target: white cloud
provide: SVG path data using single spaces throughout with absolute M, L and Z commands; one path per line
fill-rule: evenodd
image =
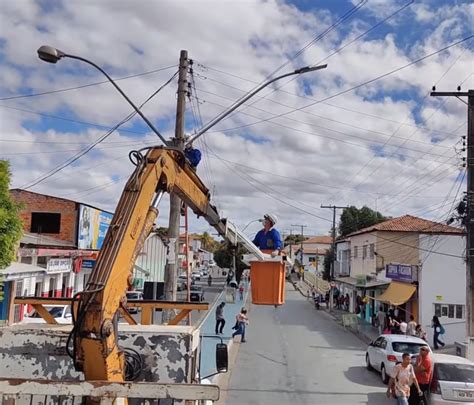
M 326 98 L 401 66 L 462 36 L 471 9 L 466 4 L 450 8 L 448 2 L 434 11 L 428 3 L 412 7 L 397 18 L 410 18 L 414 24 L 426 24 L 426 31 L 408 50 L 400 47 L 398 39 L 405 34 L 394 23 L 389 34 L 362 39 L 330 58 L 326 70 L 306 75 L 304 81 L 282 81 L 283 91 L 264 91 L 204 137 L 212 153 L 201 144 L 205 157 L 197 171 L 211 190 L 215 190 L 215 202 L 224 214 L 242 226 L 271 209 L 281 218 L 280 229 L 289 228 L 292 223 L 307 223 L 324 234 L 331 225 L 315 216 L 330 218 L 329 213 L 319 208 L 321 203 L 369 205 L 394 216 L 442 203 L 457 174 L 456 158 L 441 164 L 456 153 L 452 147 L 461 133 L 449 134 L 466 120 L 464 106 L 451 99 L 437 110 L 440 100 L 421 99 L 437 81 L 439 88 L 453 89 L 472 72 L 472 51 L 456 48 L 360 89 L 270 121 L 232 131 L 220 131 L 269 118 Z M 125 76 L 177 64 L 180 49 L 187 49 L 192 60 L 204 123 L 266 77 L 337 18 L 326 10 L 300 11 L 295 6 L 275 1 L 229 2 L 67 1 L 51 9 L 39 7 L 37 2 L 18 1 L 3 8 L 1 29 L 3 63 L 0 96 L 26 91 L 40 92 L 104 80 L 102 76 L 88 66 L 69 59 L 50 66 L 36 59 L 36 48 L 48 43 L 68 52 L 90 58 L 116 77 Z M 1 153 L 12 162 L 14 186 L 24 185 L 66 160 L 105 132 L 94 127 L 68 131 L 60 121 L 48 120 L 52 128 L 46 129 L 37 116 L 1 108 L 3 104 L 112 126 L 132 110 L 109 84 L 49 95 L 0 102 Z M 121 131 L 112 135 L 96 150 L 32 190 L 75 199 L 112 210 L 133 167 L 127 157 L 129 150 L 158 139 L 148 131 L 142 136 Z M 350 32 L 335 30 L 313 45 L 278 73 L 322 60 L 336 48 L 370 27 L 375 22 L 359 12 L 349 24 Z M 144 108 L 166 137 L 173 135 L 176 85 L 175 81 Z M 174 74 L 175 68 L 118 82 L 137 105 Z M 370 2 L 367 12 L 378 21 L 401 6 L 398 2 Z M 203 220 L 192 220 L 193 229 L 208 229 Z M 160 225 L 165 223 L 168 201 L 162 203 Z M 426 214 L 438 218 L 446 208 Z M 187 127 L 192 130 L 192 118 L 188 114 Z M 122 129 L 133 129 L 136 119 Z M 430 145 L 432 138 L 442 141 L 437 145 Z M 473 84 L 472 76 L 463 87 Z

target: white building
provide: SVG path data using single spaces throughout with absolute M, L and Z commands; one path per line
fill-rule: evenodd
M 466 244 L 465 237 L 450 235 L 432 235 L 420 237 L 420 260 L 422 264 L 419 273 L 419 289 L 418 293 L 419 307 L 419 321 L 428 333 L 432 343 L 433 330 L 430 326 L 433 315 L 437 315 L 446 332 L 441 338 L 448 344 L 452 344 L 456 341 L 465 341 L 466 335 L 466 266 L 464 258 Z M 442 255 L 438 253 L 446 253 L 453 256 Z
M 350 276 L 351 270 L 350 266 L 351 262 L 351 255 L 350 240 L 345 239 L 336 242 L 336 259 L 334 265 L 334 277 L 343 277 Z

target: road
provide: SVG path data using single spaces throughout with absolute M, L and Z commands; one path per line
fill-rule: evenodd
M 226 393 L 226 405 L 256 404 L 260 405 L 345 404 L 349 405 L 360 404 L 378 405 L 392 403 L 385 396 L 386 387 L 382 385 L 378 374 L 366 370 L 364 358 L 366 345 L 353 334 L 345 330 L 323 311 L 318 311 L 288 283 L 286 304 L 278 308 L 267 306 L 252 306 L 249 317 L 250 323 L 246 335 L 247 342 L 240 345 L 236 363 L 232 368 L 229 384 Z

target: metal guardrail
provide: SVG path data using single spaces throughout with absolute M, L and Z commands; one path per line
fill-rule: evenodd
M 188 314 L 191 310 L 202 310 L 207 311 L 209 308 L 209 304 L 205 302 L 184 302 L 157 300 L 128 300 L 126 306 L 141 309 L 141 315 L 140 322 L 143 326 L 152 324 L 152 317 L 154 309 L 175 309 L 180 311 L 175 317 L 168 322 L 168 325 L 178 325 Z M 31 305 L 48 324 L 57 324 L 56 320 L 48 312 L 43 305 L 72 305 L 72 298 L 26 297 L 16 297 L 14 301 L 15 305 Z M 133 325 L 138 324 L 126 309 L 121 307 L 119 310 L 124 318 L 128 323 Z M 73 306 L 73 312 L 77 309 Z
M 94 381 L 72 381 L 68 382 L 62 381 L 7 379 L 0 379 L 0 405 L 69 405 L 82 404 L 86 402 L 95 402 L 104 405 L 116 405 L 123 404 L 125 398 L 131 404 L 175 405 L 173 404 L 199 404 L 203 401 L 217 401 L 219 397 L 219 387 L 215 385 L 142 383 Z

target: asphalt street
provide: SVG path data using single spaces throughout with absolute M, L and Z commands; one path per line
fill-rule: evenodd
M 385 395 L 386 388 L 382 383 L 377 373 L 366 370 L 364 361 L 366 345 L 350 332 L 345 330 L 323 311 L 318 311 L 287 282 L 286 304 L 278 308 L 252 305 L 249 318 L 250 322 L 247 332 L 247 343 L 239 343 L 239 351 L 236 362 L 232 368 L 229 385 L 226 394 L 226 405 L 257 404 L 261 405 L 342 404 L 366 404 L 375 405 L 393 403 Z

